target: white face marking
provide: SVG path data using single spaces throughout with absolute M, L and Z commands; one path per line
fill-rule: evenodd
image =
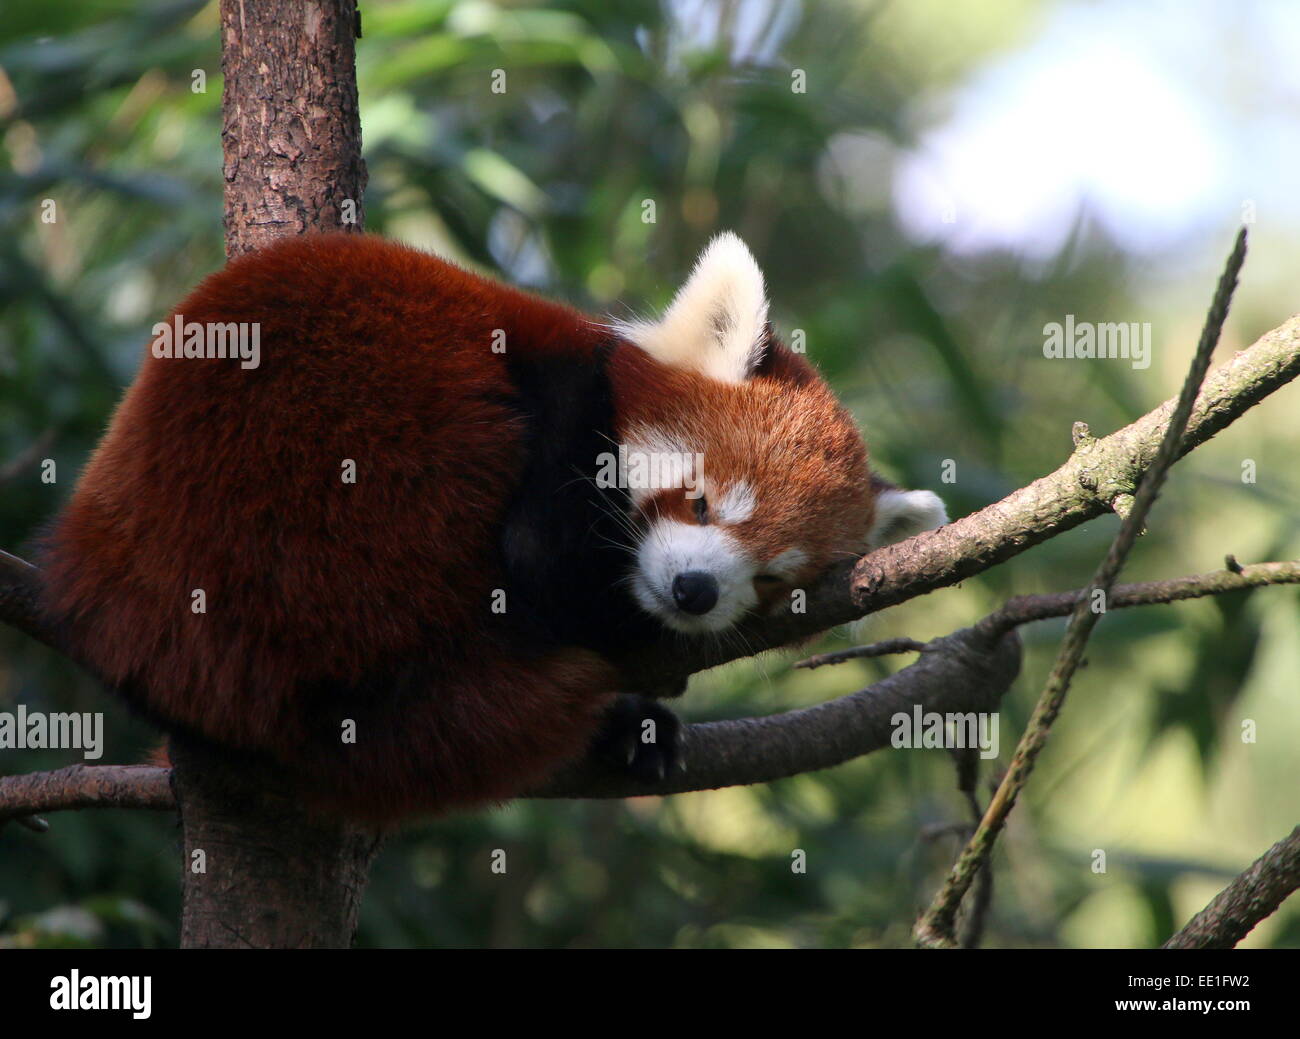
M 634 595 L 641 606 L 670 628 L 687 633 L 720 631 L 734 624 L 744 612 L 758 604 L 752 581 L 755 572 L 752 564 L 729 533 L 717 526 L 692 525 L 671 520 L 659 520 L 652 523 L 639 547 L 632 585 Z M 693 615 L 678 609 L 673 594 L 673 581 L 681 573 L 702 572 L 712 576 L 718 587 L 717 604 L 704 615 Z
M 726 524 L 738 524 L 750 519 L 753 515 L 757 506 L 757 498 L 752 486 L 746 482 L 739 481 L 726 490 L 716 502 L 711 503 L 711 509 L 718 522 Z
M 628 488 L 633 503 L 639 507 L 657 492 L 665 489 L 684 488 L 690 498 L 698 497 L 703 487 L 702 459 L 700 454 L 691 450 L 678 438 L 662 430 L 650 427 L 636 427 L 628 432 L 620 457 L 620 478 L 623 486 Z
M 682 454 L 689 453 L 686 446 L 680 438 L 662 429 L 650 426 L 638 425 L 628 430 L 624 438 L 629 450 L 635 449 L 641 451 L 669 454 Z

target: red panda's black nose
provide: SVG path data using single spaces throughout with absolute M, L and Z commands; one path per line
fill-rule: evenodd
M 677 575 L 672 582 L 672 592 L 674 600 L 678 607 L 685 612 L 696 615 L 706 614 L 716 605 L 719 595 L 718 583 L 711 574 L 700 571 L 689 571 Z

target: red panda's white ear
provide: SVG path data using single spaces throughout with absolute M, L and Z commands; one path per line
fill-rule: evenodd
M 660 321 L 632 321 L 617 324 L 618 332 L 663 364 L 694 370 L 724 382 L 744 382 L 759 363 L 764 346 L 768 307 L 762 273 L 748 248 L 735 233 L 724 232 L 715 237 L 698 259 L 688 281 L 680 288 Z
M 870 548 L 876 548 L 904 540 L 924 531 L 947 525 L 948 519 L 944 502 L 932 492 L 924 490 L 910 491 L 889 487 L 877 495 L 875 515 L 869 537 Z

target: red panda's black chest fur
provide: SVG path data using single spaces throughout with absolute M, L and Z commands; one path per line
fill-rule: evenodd
M 630 498 L 626 489 L 598 478 L 607 467 L 601 464 L 616 448 L 615 404 L 606 367 L 615 345 L 606 341 L 590 357 L 536 359 L 518 356 L 507 361 L 525 431 L 523 447 L 525 462 L 508 503 L 500 540 L 513 637 L 542 646 L 571 645 L 586 647 L 613 656 L 660 633 L 663 629 L 637 606 L 627 590 L 627 577 L 633 562 Z

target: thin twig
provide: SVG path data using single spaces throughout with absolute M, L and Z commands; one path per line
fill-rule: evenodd
M 1144 474 L 1106 556 L 1082 596 L 1075 603 L 1060 651 L 1009 767 L 980 824 L 930 906 L 914 928 L 918 944 L 931 947 L 953 947 L 956 943 L 953 931 L 958 907 L 980 870 L 987 869 L 992 847 L 1032 770 L 1065 699 L 1091 633 L 1101 614 L 1091 609 L 1093 593 L 1099 590 L 1104 602 L 1155 501 L 1169 469 L 1179 455 L 1188 422 L 1223 327 L 1246 253 L 1246 231 L 1241 230 L 1216 289 L 1190 369 L 1152 464 Z
M 52 445 L 56 435 L 55 427 L 49 427 L 40 434 L 36 440 L 0 468 L 0 485 L 17 478 L 44 456 Z
M 796 669 L 813 669 L 826 665 L 838 664 L 850 660 L 913 652 L 923 652 L 927 645 L 911 638 L 899 637 L 860 647 L 814 655 L 791 665 Z
M 1160 581 L 1115 585 L 1105 599 L 1105 610 L 1144 605 L 1161 604 L 1271 585 L 1300 583 L 1300 560 L 1269 562 L 1243 566 L 1233 561 L 1233 566 L 1226 569 Z M 978 625 L 991 635 L 1033 621 L 1070 615 L 1079 603 L 1089 598 L 1089 588 L 1059 593 L 1019 596 L 1010 600 L 1001 608 L 982 619 Z
M 1270 562 L 1243 566 L 1232 556 L 1226 556 L 1226 569 L 1159 581 L 1130 583 L 1113 586 L 1105 602 L 1106 609 L 1160 604 L 1274 585 L 1300 583 L 1300 560 Z M 1090 589 L 1084 588 L 1058 593 L 1025 595 L 1012 598 L 1001 608 L 983 618 L 977 625 L 992 636 L 1033 621 L 1068 616 Z M 868 645 L 814 655 L 791 665 L 796 669 L 811 669 L 861 658 L 870 658 L 899 653 L 926 651 L 929 644 L 905 637 L 897 637 Z

